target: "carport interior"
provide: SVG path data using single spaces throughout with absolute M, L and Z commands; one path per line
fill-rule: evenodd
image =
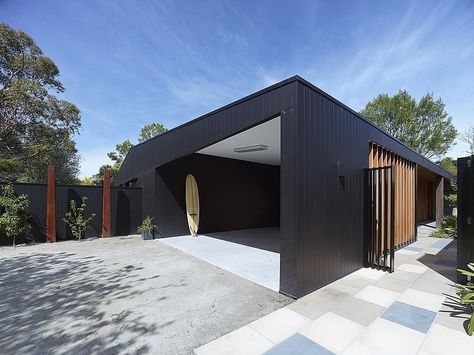
M 169 218 L 180 218 L 182 234 L 174 238 L 166 238 L 165 242 L 175 247 L 260 284 L 278 290 L 279 286 L 280 218 L 280 119 L 277 117 L 213 144 L 185 157 L 170 162 L 157 169 L 157 176 L 167 187 L 167 193 L 172 194 L 174 206 L 162 206 L 163 214 L 165 209 L 173 210 Z M 187 174 L 192 174 L 196 179 L 199 192 L 200 219 L 199 223 L 198 238 L 188 237 L 186 214 L 185 191 L 185 182 Z M 165 232 L 163 236 L 170 236 Z

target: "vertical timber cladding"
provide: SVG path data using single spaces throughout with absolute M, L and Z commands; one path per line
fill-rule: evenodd
M 395 246 L 397 248 L 405 245 L 414 241 L 416 237 L 415 194 L 416 176 L 416 164 L 411 162 L 373 142 L 369 142 L 369 168 L 376 168 L 390 166 L 394 166 L 395 184 L 395 211 L 394 224 Z M 390 226 L 391 220 L 385 220 L 384 215 L 380 216 L 381 221 L 379 224 L 382 229 L 386 223 Z M 380 218 L 377 212 L 376 219 Z

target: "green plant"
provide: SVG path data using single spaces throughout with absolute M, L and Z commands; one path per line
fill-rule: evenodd
M 471 316 L 468 327 L 467 332 L 471 337 L 474 332 L 474 312 L 473 308 L 474 300 L 474 285 L 472 282 L 468 281 L 466 285 L 456 284 L 457 288 L 461 293 L 461 297 L 460 302 L 469 306 L 471 311 Z M 468 276 L 469 278 L 474 277 L 474 262 L 467 264 L 467 266 L 470 270 L 457 269 L 457 271 L 464 275 Z
M 85 211 L 87 204 L 87 198 L 82 196 L 82 202 L 79 208 L 76 205 L 76 201 L 72 200 L 70 202 L 70 211 L 68 211 L 62 221 L 67 224 L 71 230 L 74 237 L 79 240 L 81 239 L 85 231 L 90 225 L 91 220 L 96 216 L 93 212 L 87 219 L 85 215 Z
M 2 193 L 0 196 L 0 212 L 3 211 L 0 215 L 0 233 L 5 235 L 10 238 L 13 238 L 13 246 L 15 246 L 16 237 L 20 235 L 29 227 L 28 218 L 29 216 L 28 211 L 29 201 L 27 195 L 18 195 L 16 194 L 12 185 L 8 184 L 3 187 Z
M 147 216 L 143 221 L 141 225 L 137 228 L 137 231 L 140 233 L 150 232 L 154 230 L 157 226 L 153 223 L 153 217 Z

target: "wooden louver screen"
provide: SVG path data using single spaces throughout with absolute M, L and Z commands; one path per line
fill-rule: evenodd
M 415 164 L 384 148 L 370 141 L 369 146 L 369 168 L 379 168 L 388 166 L 392 166 L 394 170 L 395 187 L 394 220 L 394 228 L 395 248 L 401 247 L 415 240 L 416 236 L 415 194 L 416 172 L 416 164 Z M 385 222 L 390 226 L 390 219 L 386 220 L 384 216 L 380 216 L 380 225 L 383 226 Z

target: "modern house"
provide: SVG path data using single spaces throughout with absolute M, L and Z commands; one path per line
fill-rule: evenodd
M 199 193 L 199 234 L 224 231 L 276 227 L 275 238 L 280 239 L 280 292 L 298 298 L 366 265 L 390 269 L 393 264 L 393 250 L 416 240 L 416 223 L 429 220 L 441 222 L 443 214 L 443 191 L 445 182 L 453 178 L 449 173 L 397 140 L 351 109 L 300 77 L 294 76 L 168 131 L 131 149 L 115 179 L 115 185 L 143 187 L 143 214 L 155 217 L 162 236 L 189 235 L 186 205 L 186 178 L 190 174 L 195 177 Z

